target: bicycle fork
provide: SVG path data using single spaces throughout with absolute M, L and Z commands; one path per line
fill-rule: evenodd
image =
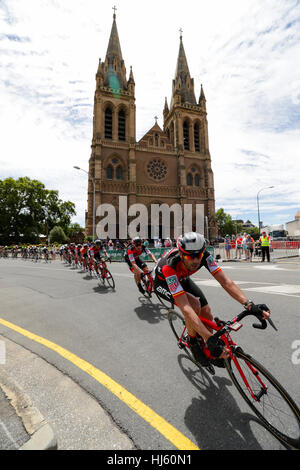
M 257 380 L 257 381 L 261 386 L 261 388 L 259 392 L 255 394 L 252 389 L 242 369 L 236 356 L 232 351 L 232 349 L 238 349 L 238 347 L 234 345 L 229 343 L 228 338 L 225 345 L 229 347 L 230 352 L 230 356 L 234 363 L 243 380 L 247 389 L 251 396 L 254 401 L 258 401 L 259 402 L 262 396 L 266 394 L 267 394 L 267 387 L 260 378 L 258 370 L 249 363 L 248 363 L 246 359 L 245 363 L 252 373 L 253 375 Z

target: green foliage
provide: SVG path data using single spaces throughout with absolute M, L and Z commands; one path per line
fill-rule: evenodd
M 70 225 L 71 220 L 71 216 L 75 215 L 75 204 L 69 201 L 65 202 L 59 199 L 58 191 L 48 190 L 45 188 L 44 184 L 37 180 L 32 180 L 28 177 L 22 177 L 16 180 L 12 178 L 8 178 L 4 180 L 0 180 L 0 244 L 5 245 L 11 243 L 38 243 L 39 239 L 39 234 L 43 234 L 47 236 L 52 228 L 57 225 L 65 229 Z
M 65 233 L 61 226 L 55 226 L 50 232 L 49 236 L 50 238 L 50 243 L 56 243 L 54 242 L 61 243 L 66 243 L 68 240 L 68 238 Z
M 216 213 L 216 216 L 218 228 L 219 232 L 222 237 L 225 237 L 227 234 L 230 235 L 238 233 L 242 230 L 242 225 L 233 221 L 231 215 L 225 213 L 224 209 L 220 208 Z

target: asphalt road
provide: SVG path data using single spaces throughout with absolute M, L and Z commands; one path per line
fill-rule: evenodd
M 110 267 L 116 282 L 116 291 L 99 286 L 96 280 L 57 261 L 50 264 L 19 260 L 0 259 L 0 274 L 1 318 L 59 346 L 92 366 L 83 370 L 72 356 L 65 356 L 54 350 L 0 323 L 0 334 L 34 352 L 82 386 L 110 413 L 114 420 L 139 449 L 177 449 L 186 439 L 201 449 L 281 449 L 282 445 L 262 427 L 233 386 L 225 370 L 218 369 L 215 376 L 200 372 L 178 349 L 167 320 L 165 311 L 155 299 L 151 302 L 140 296 L 125 263 L 112 263 Z M 277 333 L 270 328 L 264 331 L 254 330 L 246 319 L 243 327 L 234 337 L 250 353 L 261 362 L 285 387 L 296 402 L 300 405 L 300 365 L 292 361 L 295 341 L 300 341 L 299 303 L 300 297 L 300 259 L 274 264 L 222 263 L 224 270 L 256 303 L 265 303 L 271 308 L 273 320 L 278 328 Z M 203 288 L 215 315 L 228 320 L 242 310 L 203 268 L 193 279 Z M 93 375 L 93 370 L 106 374 L 104 379 Z

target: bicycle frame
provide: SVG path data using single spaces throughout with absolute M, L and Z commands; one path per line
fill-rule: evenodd
M 104 259 L 97 262 L 96 263 L 97 266 L 100 270 L 100 272 L 102 279 L 106 279 L 107 277 L 107 268 L 106 259 L 105 261 Z
M 224 333 L 220 337 L 224 342 L 229 352 L 229 356 L 234 363 L 244 382 L 253 400 L 258 401 L 267 389 L 266 385 L 264 384 L 258 374 L 258 372 L 252 365 L 247 363 L 247 365 L 254 374 L 263 389 L 259 394 L 255 395 L 252 390 L 238 361 L 233 351 L 239 348 L 241 349 L 232 339 L 228 330 Z M 217 332 L 223 329 L 225 325 L 225 322 L 220 322 L 223 324 L 218 325 L 216 321 L 212 321 L 202 317 L 199 317 L 202 323 L 207 327 Z M 237 318 L 234 318 L 230 325 L 228 325 L 228 329 L 234 331 L 238 331 L 243 325 L 239 323 Z M 183 338 L 187 330 L 185 326 L 180 338 L 179 342 L 188 348 L 188 345 Z M 208 358 L 210 359 L 214 358 L 204 344 L 203 347 Z
M 148 295 L 149 293 L 150 297 L 153 291 L 154 281 L 152 275 L 152 271 L 144 271 L 143 273 L 143 277 L 145 285 L 147 289 Z

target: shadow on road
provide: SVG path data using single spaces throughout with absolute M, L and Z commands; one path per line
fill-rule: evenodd
M 192 403 L 187 409 L 185 415 L 185 423 L 193 434 L 200 449 L 239 450 L 262 450 L 261 446 L 254 435 L 250 426 L 251 421 L 257 425 L 265 432 L 263 427 L 258 419 L 249 413 L 242 413 L 228 387 L 233 387 L 232 381 L 225 377 L 216 375 L 212 376 L 202 369 L 198 369 L 186 355 L 179 355 L 178 360 L 179 364 L 183 372 L 186 376 L 193 384 L 199 392 L 199 398 L 192 398 Z M 215 373 L 218 374 L 218 368 Z
M 152 303 L 152 299 L 147 299 L 141 296 L 139 300 L 141 304 L 140 306 L 134 309 L 135 313 L 136 313 L 140 320 L 145 320 L 152 324 L 157 323 L 163 320 L 167 320 L 167 309 L 161 305 L 156 303 Z
M 103 294 L 112 293 L 116 293 L 115 288 L 113 289 L 110 287 L 106 285 L 100 284 L 96 285 L 98 286 L 93 287 L 93 291 L 96 293 Z

